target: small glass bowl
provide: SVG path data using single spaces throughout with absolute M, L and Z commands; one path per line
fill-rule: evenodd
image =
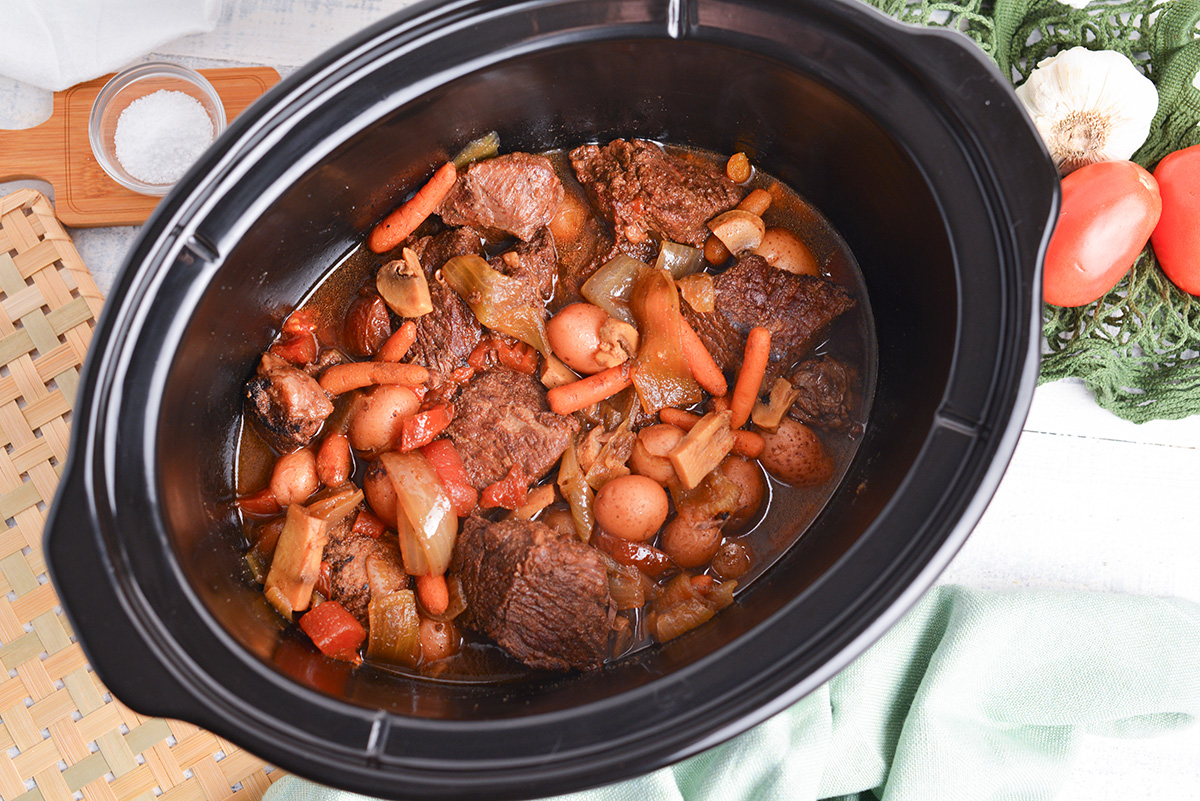
M 203 75 L 189 68 L 165 62 L 148 62 L 130 67 L 117 74 L 104 85 L 94 102 L 89 116 L 89 139 L 92 151 L 103 170 L 116 182 L 138 193 L 154 196 L 164 196 L 175 183 L 156 184 L 145 182 L 133 176 L 122 166 L 115 153 L 115 134 L 120 114 L 134 101 L 159 90 L 180 91 L 199 101 L 211 119 L 214 131 L 214 139 L 222 133 L 226 125 L 224 106 L 214 87 Z

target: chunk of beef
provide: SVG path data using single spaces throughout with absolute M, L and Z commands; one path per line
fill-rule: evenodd
M 377 539 L 354 533 L 350 524 L 353 519 L 352 514 L 343 524 L 334 528 L 323 554 L 323 561 L 329 562 L 331 599 L 339 602 L 365 626 L 368 622 L 368 606 L 372 597 L 385 595 L 408 586 L 408 577 L 404 570 L 400 550 L 394 536 Z
M 555 300 L 558 309 L 583 299 L 580 292 L 583 283 L 614 253 L 614 241 L 607 224 L 592 208 L 582 185 L 568 174 L 564 179 L 565 198 L 557 216 L 551 225 L 558 254 L 559 290 Z
M 499 366 L 474 378 L 463 390 L 456 404 L 456 417 L 447 430 L 461 458 L 470 482 L 479 490 L 504 478 L 515 464 L 532 479 L 544 477 L 562 455 L 578 428 L 575 419 L 550 412 L 545 390 L 535 377 Z
M 468 628 L 483 633 L 529 667 L 553 670 L 588 669 L 600 666 L 607 654 L 611 603 L 606 569 L 598 553 L 574 537 L 564 536 L 539 522 L 518 520 L 492 522 L 474 516 L 466 521 L 457 542 L 451 570 L 460 577 L 467 608 L 459 620 Z
M 752 327 L 761 326 L 771 332 L 771 353 L 766 378 L 767 385 L 814 348 L 837 318 L 854 307 L 857 303 L 844 288 L 826 279 L 807 275 L 798 275 L 774 268 L 758 255 L 740 257 L 735 266 L 714 278 L 715 311 L 702 314 L 683 304 L 685 317 L 708 348 L 715 361 L 728 373 L 736 369 L 743 355 L 746 336 Z
M 616 139 L 604 146 L 584 145 L 571 151 L 570 160 L 578 178 L 597 207 L 613 226 L 618 240 L 644 244 L 652 232 L 671 240 L 701 247 L 710 233 L 704 224 L 716 214 L 735 207 L 743 192 L 728 179 L 719 167 L 689 154 L 667 153 L 655 144 L 641 140 Z
M 468 227 L 459 227 L 445 230 L 435 235 L 422 237 L 413 242 L 410 246 L 414 251 L 427 274 L 431 276 L 453 257 L 461 255 L 483 255 L 484 251 L 481 237 L 478 231 Z
M 589 214 L 581 225 L 578 235 L 568 244 L 557 243 L 559 262 L 559 294 L 555 301 L 559 308 L 583 300 L 581 292 L 582 285 L 605 263 L 615 254 L 614 241 L 603 219 Z
M 459 255 L 483 255 L 483 247 L 478 233 L 467 228 L 454 228 L 430 237 L 423 237 L 412 245 L 426 273 L 433 310 L 416 321 L 416 340 L 409 352 L 412 362 L 422 365 L 430 370 L 434 387 L 446 383 L 454 370 L 466 364 L 467 359 L 482 337 L 482 328 L 471 309 L 454 290 L 436 278 L 436 272 L 450 259 Z
M 563 187 L 549 160 L 543 156 L 517 152 L 476 162 L 460 175 L 451 191 L 442 202 L 437 212 L 447 225 L 466 225 L 513 235 L 526 242 L 541 228 L 549 224 L 563 199 Z
M 825 355 L 799 363 L 786 378 L 800 394 L 787 413 L 797 421 L 831 430 L 846 431 L 856 426 L 852 411 L 854 404 L 854 394 L 857 381 L 857 374 L 853 367 Z
M 248 407 L 271 443 L 279 450 L 290 451 L 308 444 L 318 432 L 334 408 L 328 396 L 313 377 L 269 352 L 264 354 L 258 367 L 256 376 L 247 383 L 246 396 L 249 402 Z
M 530 294 L 531 303 L 539 305 L 544 309 L 545 301 L 553 296 L 556 282 L 558 261 L 555 239 L 548 228 L 542 228 L 527 242 L 520 243 L 515 247 L 489 260 L 489 264 L 499 272 L 527 283 L 531 289 Z

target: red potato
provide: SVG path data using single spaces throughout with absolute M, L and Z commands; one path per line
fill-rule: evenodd
M 660 484 L 666 484 L 677 476 L 667 455 L 677 446 L 686 433 L 676 426 L 664 423 L 646 427 L 639 432 L 630 457 L 629 466 L 634 473 L 652 479 Z
M 759 457 L 760 464 L 773 476 L 786 483 L 796 486 L 812 486 L 824 483 L 832 477 L 834 466 L 817 435 L 810 427 L 785 417 L 775 433 L 763 433 L 764 448 Z
M 743 543 L 736 540 L 726 538 L 721 543 L 716 554 L 713 558 L 711 566 L 714 572 L 722 579 L 735 579 L 745 574 L 751 567 L 753 563 L 753 557 L 748 547 Z
M 665 522 L 669 509 L 667 494 L 660 484 L 652 479 L 638 475 L 627 475 L 613 479 L 600 488 L 594 502 L 594 511 L 597 523 L 607 532 L 630 541 L 643 542 L 650 539 Z
M 568 305 L 547 322 L 547 340 L 554 354 L 572 369 L 585 375 L 592 375 L 627 362 L 637 351 L 637 332 L 632 326 L 613 319 L 602 309 L 592 304 L 579 302 Z
M 757 517 L 766 500 L 767 492 L 766 481 L 761 468 L 756 462 L 734 455 L 729 455 L 718 468 L 719 472 L 738 486 L 740 491 L 738 507 L 725 522 L 723 527 L 725 531 L 736 532 L 743 528 Z
M 377 453 L 391 448 L 398 442 L 401 435 L 403 421 L 417 412 L 420 406 L 420 400 L 411 388 L 399 385 L 380 385 L 361 397 L 351 414 L 347 433 L 350 443 L 356 450 L 366 453 Z
M 1071 307 L 1087 305 L 1108 293 L 1130 269 L 1149 239 L 1159 220 L 1162 203 L 1157 183 L 1152 175 L 1136 164 L 1126 161 L 1111 161 L 1090 164 L 1072 172 L 1062 180 L 1062 203 L 1058 220 L 1046 251 L 1043 279 L 1044 301 L 1053 305 Z
M 305 501 L 319 486 L 316 459 L 311 450 L 301 449 L 281 456 L 275 464 L 269 486 L 278 504 L 283 507 Z
M 709 562 L 716 555 L 721 539 L 722 520 L 678 514 L 664 529 L 660 543 L 660 548 L 681 567 L 688 568 L 699 567 Z
M 1200 296 L 1200 144 L 1170 154 L 1160 161 L 1154 172 L 1161 194 L 1162 212 L 1151 238 L 1155 253 L 1165 274 L 1181 291 Z
M 553 506 L 545 510 L 538 518 L 538 521 L 546 525 L 565 537 L 576 537 L 577 533 L 575 528 L 574 519 L 569 508 L 558 506 Z
M 595 359 L 600 346 L 599 332 L 601 327 L 610 317 L 604 310 L 594 305 L 580 302 L 568 305 L 546 323 L 546 331 L 548 342 L 555 355 L 571 368 L 585 375 L 592 375 L 606 368 Z
M 560 246 L 573 242 L 578 237 L 583 226 L 587 221 L 591 214 L 585 199 L 574 191 L 569 190 L 565 192 L 563 201 L 548 226 L 555 242 Z
M 392 334 L 390 318 L 386 304 L 378 293 L 364 291 L 350 304 L 343 322 L 342 338 L 347 349 L 354 355 L 361 357 L 373 357 Z
M 382 463 L 376 459 L 367 468 L 363 484 L 363 489 L 366 500 L 373 513 L 388 526 L 393 528 L 397 526 L 397 511 L 398 497 L 394 487 Z
M 452 656 L 458 652 L 461 644 L 461 636 L 452 621 L 441 621 L 422 617 L 419 624 L 418 632 L 422 661 L 427 663 Z

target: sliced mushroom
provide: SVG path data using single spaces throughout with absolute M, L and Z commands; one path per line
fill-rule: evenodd
M 760 244 L 753 251 L 764 259 L 773 267 L 795 274 L 819 276 L 820 270 L 816 259 L 809 247 L 794 233 L 784 228 L 772 227 L 767 229 Z
M 708 223 L 708 227 L 727 249 L 735 255 L 756 249 L 762 242 L 765 232 L 765 227 L 761 217 L 748 211 L 738 209 L 734 209 L 716 216 Z
M 752 412 L 752 420 L 757 427 L 769 432 L 775 432 L 787 411 L 799 396 L 799 391 L 793 388 L 791 384 L 786 378 L 780 377 L 775 382 L 771 389 L 768 404 L 764 404 L 760 401 L 755 402 Z
M 427 314 L 433 309 L 426 277 L 415 253 L 409 247 L 402 250 L 402 259 L 392 261 L 381 267 L 376 278 L 376 286 L 388 307 L 401 317 L 414 318 Z

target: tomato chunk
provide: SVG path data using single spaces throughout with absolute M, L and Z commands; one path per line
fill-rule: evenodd
M 481 494 L 480 505 L 486 508 L 497 507 L 514 510 L 520 507 L 525 501 L 532 478 L 524 473 L 519 465 L 513 465 L 503 480 L 487 486 Z
M 353 533 L 377 539 L 386 531 L 386 524 L 369 510 L 364 509 L 359 511 L 352 528 Z
M 428 444 L 421 448 L 422 453 L 433 467 L 448 492 L 455 514 L 460 517 L 467 517 L 478 503 L 478 493 L 467 476 L 462 460 L 450 439 L 441 439 Z
M 315 333 L 315 323 L 309 310 L 298 310 L 289 316 L 282 325 L 280 340 L 270 347 L 270 352 L 294 364 L 308 364 L 316 360 L 319 348 Z
M 404 420 L 401 425 L 401 446 L 400 450 L 405 452 L 420 448 L 428 444 L 444 431 L 453 419 L 453 407 L 445 403 L 439 403 L 427 409 L 419 412 Z
M 321 652 L 327 656 L 352 661 L 347 655 L 355 653 L 368 636 L 363 626 L 338 601 L 326 601 L 302 616 L 299 621 L 300 628 L 310 637 Z

